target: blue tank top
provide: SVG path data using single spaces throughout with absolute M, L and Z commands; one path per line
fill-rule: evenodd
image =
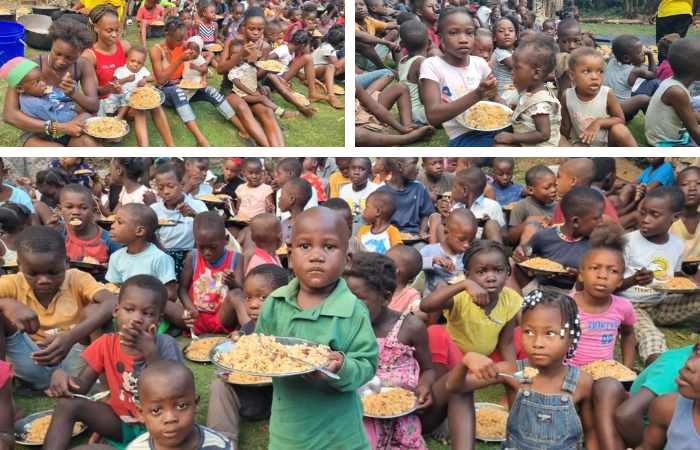
M 695 450 L 700 449 L 700 436 L 697 431 L 694 424 L 693 417 L 694 400 L 691 400 L 679 394 L 677 401 L 673 418 L 667 432 L 667 440 L 666 449 L 679 450 Z

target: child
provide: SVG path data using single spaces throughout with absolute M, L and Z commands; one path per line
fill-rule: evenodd
M 495 190 L 496 200 L 501 206 L 507 206 L 519 201 L 522 197 L 524 186 L 518 183 L 512 182 L 515 162 L 513 158 L 507 157 L 496 157 L 492 163 L 493 179 L 487 183 Z
M 344 48 L 345 36 L 344 31 L 344 27 L 340 25 L 334 25 L 329 31 L 327 35 L 322 38 L 322 42 L 312 53 L 312 57 L 314 62 L 315 76 L 319 78 L 323 78 L 327 88 L 331 89 L 328 92 L 329 96 L 335 92 L 330 88 L 333 84 L 334 77 L 342 78 L 341 77 L 345 70 L 344 57 L 339 54 Z
M 233 450 L 231 442 L 225 437 L 209 429 L 195 423 L 195 416 L 200 407 L 200 395 L 196 394 L 194 377 L 191 371 L 180 362 L 170 361 L 159 361 L 147 367 L 139 377 L 137 382 L 138 398 L 136 405 L 138 415 L 148 431 L 131 442 L 126 449 L 133 450 L 148 450 L 156 448 L 175 448 L 201 450 Z M 168 431 L 174 426 L 179 427 L 175 433 Z
M 257 81 L 257 68 L 247 63 L 244 58 L 239 63 L 229 71 L 228 78 L 233 84 L 233 90 L 235 94 L 243 98 L 250 105 L 260 103 L 274 111 L 275 115 L 281 119 L 285 119 L 293 117 L 299 114 L 299 111 L 288 112 L 271 101 L 266 95 L 261 84 Z M 229 42 L 229 49 L 231 56 L 237 55 L 242 52 L 245 45 L 244 40 L 235 39 Z
M 440 4 L 435 0 L 420 0 L 412 2 L 413 8 L 418 20 L 426 25 L 428 30 L 430 46 L 431 50 L 440 52 L 441 48 L 441 43 L 438 37 L 439 30 L 438 30 L 437 25 L 439 21 L 440 11 Z M 431 56 L 439 56 L 439 54 L 435 54 Z
M 316 174 L 317 168 L 319 164 L 319 158 L 315 157 L 306 157 L 304 158 L 299 158 L 302 165 L 301 178 L 308 181 L 317 193 L 317 198 L 319 203 L 324 203 L 327 199 L 327 195 L 322 180 Z
M 95 432 L 99 433 L 109 444 L 118 448 L 124 448 L 132 441 L 146 431 L 142 421 L 137 417 L 136 402 L 136 383 L 141 372 L 149 365 L 161 360 L 170 360 L 183 363 L 182 355 L 177 343 L 172 337 L 156 333 L 168 301 L 167 290 L 159 280 L 148 275 L 138 275 L 126 280 L 119 294 L 119 302 L 114 311 L 118 333 L 103 335 L 87 348 L 81 355 L 87 364 L 76 377 L 61 369 L 54 372 L 51 378 L 51 384 L 46 392 L 48 396 L 61 398 L 54 411 L 54 415 L 44 443 L 44 449 L 57 450 L 68 448 L 75 422 L 82 422 Z M 73 394 L 86 395 L 101 374 L 105 374 L 111 395 L 107 404 L 74 397 Z
M 472 56 L 482 57 L 487 63 L 490 62 L 494 47 L 493 41 L 490 36 L 486 36 L 477 34 L 475 37 L 475 41 L 471 53 Z
M 145 0 L 137 13 L 137 20 L 140 24 L 140 28 L 141 44 L 143 48 L 147 48 L 146 39 L 149 39 L 164 36 L 164 26 L 152 26 L 151 23 L 158 21 L 164 21 L 167 16 L 175 14 L 170 6 L 165 9 L 158 5 L 158 0 Z
M 354 216 L 356 216 L 356 221 L 360 221 L 366 205 L 366 201 L 367 197 L 379 188 L 376 184 L 368 182 L 372 167 L 370 158 L 366 157 L 356 157 L 351 159 L 350 170 L 350 177 L 351 183 L 344 185 L 340 190 L 338 197 L 348 202 Z
M 352 212 L 347 202 L 339 198 L 334 198 L 324 202 L 323 206 L 334 211 L 340 215 L 346 223 L 351 235 L 348 246 L 348 253 L 357 254 L 361 252 L 366 252 L 367 250 L 359 239 L 355 236 L 353 234 L 354 225 Z
M 193 18 L 191 13 L 188 9 L 184 9 L 179 11 L 178 15 L 185 23 L 187 31 L 184 39 L 188 39 L 192 37 L 197 35 L 197 30 L 193 26 Z
M 184 267 L 186 255 L 194 247 L 193 224 L 194 218 L 199 213 L 207 211 L 205 204 L 189 195 L 185 195 L 183 191 L 183 179 L 180 170 L 175 166 L 168 164 L 163 164 L 156 170 L 155 181 L 160 200 L 150 206 L 156 213 L 159 219 L 166 219 L 172 222 L 176 222 L 174 226 L 160 227 L 156 233 L 163 246 L 175 262 L 175 272 L 178 281 Z
M 226 248 L 229 240 L 222 217 L 216 211 L 207 211 L 197 215 L 193 223 L 193 230 L 195 246 L 187 255 L 178 291 L 180 301 L 188 314 L 188 319 L 195 334 L 210 333 L 229 334 L 240 324 L 237 312 L 237 304 L 243 277 L 243 261 L 240 254 Z
M 300 8 L 294 7 L 289 9 L 288 13 L 289 21 L 289 29 L 287 33 L 284 38 L 284 42 L 289 42 L 290 36 L 294 34 L 296 31 L 303 30 L 303 26 L 301 22 L 301 17 L 302 13 Z
M 396 226 L 400 232 L 420 235 L 420 239 L 425 239 L 429 236 L 427 230 L 429 217 L 435 210 L 428 192 L 423 185 L 415 181 L 418 173 L 417 168 L 418 158 L 399 158 L 391 157 L 386 160 L 393 176 L 384 185 L 379 187 L 378 192 L 384 191 L 394 196 L 396 200 L 396 209 L 391 218 L 391 224 Z M 425 246 L 419 243 L 419 247 Z
M 397 207 L 397 203 L 396 199 L 390 192 L 382 191 L 376 191 L 367 197 L 362 217 L 363 222 L 370 224 L 360 228 L 357 236 L 369 252 L 374 252 L 384 254 L 394 246 L 403 244 L 398 228 L 390 223 L 391 219 L 396 211 Z
M 246 253 L 246 259 L 245 272 L 246 274 L 259 265 L 264 264 L 275 264 L 282 267 L 277 251 L 284 244 L 280 222 L 273 214 L 267 213 L 256 215 L 250 222 L 251 238 L 252 241 L 255 246 L 254 251 Z
M 228 157 L 224 159 L 223 174 L 216 179 L 215 186 L 215 192 L 227 195 L 231 197 L 233 202 L 237 198 L 236 193 L 236 189 L 241 185 L 247 182 L 240 176 L 242 171 L 242 158 Z
M 155 81 L 155 77 L 144 67 L 147 57 L 147 51 L 145 47 L 135 45 L 131 47 L 126 55 L 126 64 L 116 69 L 114 73 L 113 84 L 121 86 L 122 90 L 121 94 L 112 93 L 104 102 L 104 112 L 107 114 L 117 114 L 114 116 L 123 120 L 130 108 L 126 99 L 126 94 L 131 92 L 133 88 L 146 86 L 148 82 Z
M 85 161 L 85 158 L 79 157 L 62 157 L 52 161 L 49 165 L 49 168 L 56 168 L 64 170 L 70 175 L 71 183 L 81 184 L 91 189 L 94 195 L 101 195 L 102 187 L 97 170 L 91 165 Z M 87 176 L 76 172 L 86 171 L 87 170 L 94 174 L 93 175 Z
M 278 24 L 274 22 L 266 22 L 263 33 L 263 39 L 270 47 L 270 52 L 278 46 L 277 42 L 278 36 L 280 32 L 280 29 Z
M 60 207 L 60 191 L 67 185 L 71 183 L 70 175 L 65 170 L 56 168 L 39 171 L 36 175 L 36 189 L 41 195 L 40 200 L 32 204 L 41 223 L 45 224 L 50 220 L 54 213 L 58 212 Z M 2 198 L 4 188 L 9 188 L 12 197 L 21 197 L 26 195 L 24 191 L 0 184 L 0 198 Z M 25 201 L 32 205 L 31 200 L 27 197 Z M 26 203 L 20 203 L 30 209 Z M 27 184 L 32 184 L 29 179 Z M 0 167 L 2 166 L 1 159 L 0 160 Z
M 651 99 L 648 95 L 632 96 L 633 87 L 638 78 L 649 80 L 656 79 L 656 63 L 652 50 L 642 48 L 642 41 L 634 35 L 620 35 L 613 40 L 612 47 L 613 57 L 608 63 L 605 69 L 603 85 L 611 88 L 618 100 L 625 116 L 625 121 L 631 121 L 641 109 L 645 113 Z M 648 70 L 641 67 L 646 57 L 648 57 Z
M 224 41 L 231 36 L 236 36 L 243 19 L 243 14 L 245 10 L 245 6 L 241 2 L 237 2 L 232 5 L 230 15 L 225 17 L 222 24 L 223 30 Z
M 395 22 L 387 23 L 379 21 L 368 16 L 368 11 L 364 0 L 355 0 L 355 16 L 356 64 L 361 70 L 371 71 L 383 69 L 391 70 L 395 78 L 399 78 L 397 71 L 386 66 L 384 60 L 391 51 L 396 51 L 400 48 L 400 44 L 396 42 L 399 38 L 397 30 L 398 26 Z M 433 28 L 438 16 L 434 15 Z M 295 28 L 292 22 L 292 27 L 291 32 Z
M 209 390 L 209 405 L 206 422 L 207 426 L 227 437 L 234 443 L 236 449 L 239 438 L 239 425 L 240 417 L 244 417 L 250 420 L 265 420 L 270 417 L 272 398 L 272 386 L 252 387 L 231 384 L 227 382 L 228 374 L 212 381 Z M 240 333 L 250 334 L 254 332 L 258 317 L 265 301 L 274 291 L 285 286 L 289 283 L 289 278 L 285 269 L 273 264 L 263 264 L 254 269 L 246 276 L 243 287 L 246 314 L 251 320 L 241 327 Z
M 363 301 L 368 310 L 371 323 L 380 348 L 377 375 L 383 382 L 395 382 L 404 383 L 416 389 L 418 393 L 419 411 L 423 411 L 430 405 L 431 387 L 436 378 L 428 343 L 428 333 L 424 324 L 407 310 L 399 312 L 387 308 L 396 288 L 396 266 L 388 256 L 365 254 L 356 255 L 351 268 L 345 271 L 343 277 L 352 293 Z M 389 447 L 421 448 L 425 445 L 421 432 L 421 420 L 417 415 L 412 414 L 398 419 L 387 420 L 365 419 L 365 426 L 372 448 L 376 448 L 378 444 Z
M 562 113 L 562 120 L 561 131 L 564 138 L 571 137 L 573 147 L 607 147 L 636 147 L 637 143 L 625 124 L 624 114 L 612 89 L 603 85 L 605 65 L 602 57 L 596 50 L 585 47 L 573 51 L 568 59 L 569 70 L 568 74 L 573 86 L 561 95 Z
M 524 30 L 528 30 L 532 31 L 539 34 L 541 30 L 539 25 L 536 21 L 536 16 L 535 12 L 530 10 L 526 10 L 522 16 Z
M 559 47 L 560 52 L 556 56 L 556 65 L 554 73 L 556 85 L 559 97 L 568 89 L 572 87 L 570 78 L 568 74 L 569 70 L 568 60 L 571 53 L 575 50 L 583 45 L 582 36 L 582 30 L 579 21 L 573 18 L 566 18 L 560 22 L 556 29 L 557 42 Z
M 516 353 L 513 337 L 515 326 L 515 318 L 520 308 L 522 299 L 516 292 L 504 286 L 510 272 L 507 252 L 501 243 L 485 240 L 475 242 L 465 250 L 462 262 L 466 280 L 442 288 L 423 298 L 420 304 L 420 310 L 426 313 L 442 311 L 447 320 L 447 331 L 463 353 L 475 352 L 485 356 L 490 355 L 498 348 L 503 361 L 515 361 Z
M 444 171 L 444 159 L 441 157 L 423 157 L 421 166 L 423 170 L 417 177 L 417 181 L 426 187 L 430 195 L 431 199 L 434 203 L 444 196 L 445 193 L 449 194 L 453 189 L 455 174 Z
M 243 173 L 247 182 L 245 185 L 240 185 L 236 190 L 236 208 L 237 214 L 252 218 L 259 214 L 274 211 L 274 193 L 270 185 L 262 183 L 263 166 L 259 158 L 248 157 L 244 159 L 242 165 Z
M 281 188 L 290 180 L 294 178 L 299 178 L 303 169 L 302 164 L 295 158 L 283 158 L 278 164 L 276 168 L 276 175 L 271 186 L 273 190 L 276 190 L 277 205 L 276 214 L 279 219 L 283 220 L 290 217 L 290 212 L 282 212 L 279 205 L 279 201 L 282 195 Z M 305 210 L 318 205 L 318 198 L 316 190 L 312 188 L 312 193 L 311 198 L 303 209 Z
M 542 32 L 546 33 L 553 37 L 557 36 L 557 30 L 554 19 L 545 19 L 542 24 Z
M 674 183 L 674 173 L 673 166 L 668 162 L 666 162 L 664 157 L 647 157 L 646 161 L 649 165 L 637 179 L 637 182 L 644 186 L 643 191 L 644 194 L 648 193 L 657 187 L 662 186 L 672 186 Z
M 340 375 L 340 380 L 328 379 L 324 374 L 312 373 L 306 379 L 317 380 L 312 384 L 300 377 L 273 378 L 274 394 L 270 427 L 270 449 L 322 448 L 330 442 L 341 443 L 348 449 L 364 449 L 370 445 L 362 427 L 362 404 L 355 390 L 372 379 L 377 369 L 378 346 L 371 327 L 367 310 L 340 279 L 345 267 L 352 262 L 347 250 L 350 233 L 341 216 L 327 208 L 319 207 L 303 212 L 297 220 L 294 229 L 289 259 L 297 277 L 286 286 L 275 291 L 263 305 L 255 331 L 260 334 L 280 336 L 293 334 L 298 338 L 310 339 L 320 344 L 330 344 L 332 350 L 328 356 L 332 361 L 325 369 Z M 316 420 L 319 411 L 331 411 L 337 412 L 320 422 Z M 324 314 L 316 314 L 322 307 Z
M 513 21 L 510 17 L 502 17 L 494 23 L 492 27 L 493 39 L 495 48 L 490 63 L 494 75 L 498 83 L 498 95 L 502 93 L 506 84 L 511 84 L 511 71 L 513 68 L 512 56 L 518 39 L 519 33 Z
M 210 168 L 210 161 L 208 157 L 189 157 L 184 159 L 184 172 L 182 167 L 178 166 L 178 168 L 183 175 L 183 179 L 185 183 L 183 190 L 188 196 L 195 197 L 205 194 L 209 194 L 213 193 L 213 187 L 206 183 L 204 183 Z M 175 164 L 173 161 L 171 164 Z
M 290 216 L 283 219 L 281 223 L 282 245 L 286 246 L 291 240 L 293 225 L 296 219 L 304 210 L 312 197 L 313 189 L 308 181 L 300 178 L 290 178 L 281 189 L 281 194 L 279 198 L 279 211 L 290 214 Z
M 683 240 L 668 232 L 673 222 L 678 220 L 685 203 L 684 192 L 674 186 L 663 186 L 655 189 L 644 198 L 639 206 L 640 218 L 640 230 L 628 234 L 628 242 L 625 252 L 625 277 L 619 289 L 620 295 L 628 299 L 633 303 L 638 320 L 635 332 L 640 358 L 648 365 L 667 349 L 664 335 L 656 327 L 655 323 L 674 324 L 696 314 L 698 302 L 698 294 L 664 294 L 647 287 L 653 282 L 656 286 L 661 286 L 672 277 L 680 275 L 685 247 Z M 669 308 L 673 308 L 673 314 L 669 315 Z
M 463 272 L 462 257 L 466 249 L 470 246 L 476 235 L 477 229 L 477 223 L 474 215 L 467 209 L 462 208 L 453 210 L 446 219 L 443 234 L 443 238 L 440 243 L 427 245 L 420 250 L 423 260 L 423 268 L 425 272 L 426 280 L 423 295 L 426 296 L 434 291 L 439 281 L 448 281 L 456 277 Z
M 497 363 L 476 352 L 466 354 L 459 365 L 452 371 L 447 382 L 448 392 L 471 392 L 496 384 L 504 384 L 510 412 L 507 425 L 505 446 L 515 448 L 535 448 L 543 446 L 550 450 L 562 450 L 580 447 L 585 443 L 587 448 L 596 448 L 595 431 L 593 422 L 592 399 L 593 378 L 588 374 L 580 371 L 577 367 L 566 365 L 565 361 L 574 356 L 580 332 L 579 320 L 576 305 L 569 296 L 544 290 L 534 292 L 524 299 L 522 317 L 522 335 L 523 349 L 528 356 L 526 360 L 513 361 L 509 360 Z M 531 366 L 540 372 L 525 385 L 520 380 L 498 374 L 513 374 L 526 368 Z M 542 420 L 522 421 L 524 417 L 540 417 Z M 556 434 L 554 424 L 558 424 Z
M 130 158 L 122 157 L 112 158 L 110 165 L 110 171 L 113 183 L 122 186 L 117 206 L 111 213 L 116 212 L 121 206 L 132 203 L 140 203 L 150 205 L 156 202 L 156 197 L 152 190 L 147 186 L 141 183 L 140 180 L 146 170 L 140 157 L 134 157 Z M 108 216 L 109 208 L 102 208 L 104 216 Z
M 391 302 L 389 303 L 388 308 L 399 312 L 409 310 L 420 315 L 419 306 L 421 295 L 414 287 L 409 284 L 419 275 L 422 270 L 422 256 L 417 250 L 409 246 L 397 245 L 389 249 L 385 254 L 394 261 L 396 266 L 397 286 L 393 293 Z
M 15 240 L 22 230 L 31 224 L 31 212 L 23 205 L 12 202 L 6 202 L 0 209 L 0 228 L 3 232 L 0 236 L 0 258 L 6 263 L 17 259 L 17 250 Z
M 189 50 L 193 52 L 191 60 L 184 63 L 184 68 L 182 74 L 182 81 L 193 81 L 198 83 L 202 86 L 207 86 L 208 68 L 208 63 L 202 54 L 203 44 L 203 39 L 199 36 L 193 36 L 188 39 L 185 44 L 185 50 Z M 189 89 L 184 91 L 189 101 L 198 91 L 193 89 Z
M 206 4 L 203 9 L 200 19 L 197 23 L 197 35 L 202 38 L 205 47 L 216 44 L 223 46 L 223 42 L 219 38 L 219 30 L 216 18 L 215 6 L 212 4 Z M 221 57 L 221 52 L 215 54 L 214 58 L 210 61 L 212 67 L 216 68 Z
M 48 387 L 52 373 L 61 367 L 76 376 L 85 364 L 80 355 L 89 341 L 89 335 L 109 322 L 117 298 L 88 274 L 75 269 L 68 269 L 65 241 L 58 231 L 42 226 L 28 226 L 16 237 L 15 242 L 20 273 L 0 276 L 0 310 L 4 316 L 4 336 L 7 362 L 12 363 L 15 375 L 23 384 L 33 390 L 42 390 Z
M 526 172 L 525 177 L 526 186 L 525 191 L 528 195 L 518 202 L 512 209 L 508 226 L 509 242 L 516 244 L 520 241 L 525 227 L 531 220 L 535 220 L 539 223 L 549 223 L 555 211 L 557 194 L 556 183 L 557 180 L 555 174 L 547 167 L 543 165 L 537 165 L 532 167 Z M 527 235 L 525 241 L 530 240 Z
M 536 232 L 533 236 L 515 249 L 513 253 L 513 259 L 517 264 L 529 259 L 528 255 L 541 257 L 561 264 L 567 273 L 554 277 L 544 276 L 539 277 L 539 281 L 531 285 L 532 277 L 527 271 L 519 266 L 514 271 L 514 275 L 525 294 L 541 285 L 568 294 L 574 286 L 581 258 L 591 249 L 590 234 L 600 225 L 605 207 L 604 197 L 598 192 L 589 187 L 578 186 L 571 189 L 562 199 L 560 204 L 565 222 Z
M 560 143 L 561 106 L 557 98 L 547 86 L 544 81 L 545 77 L 554 70 L 556 63 L 556 45 L 549 36 L 538 35 L 521 44 L 509 59 L 512 65 L 512 81 L 520 96 L 511 120 L 514 133 L 506 132 L 500 132 L 495 137 L 495 143 L 511 146 L 518 144 L 522 146 L 559 146 L 566 143 Z
M 680 219 L 672 224 L 670 229 L 670 233 L 682 239 L 685 244 L 684 261 L 700 259 L 700 213 L 698 209 L 700 205 L 700 168 L 695 166 L 690 166 L 681 171 L 676 178 L 676 186 L 682 190 L 685 196 L 685 204 L 681 213 Z M 685 267 L 684 272 L 691 274 L 697 270 L 697 264 L 693 267 Z
M 351 183 L 350 176 L 350 166 L 352 158 L 348 157 L 336 157 L 335 159 L 337 170 L 336 172 L 331 174 L 328 178 L 330 191 L 329 198 L 335 198 L 340 196 L 340 190 L 343 186 Z
M 689 62 L 700 56 L 700 50 L 691 39 L 684 38 L 673 43 L 668 52 L 668 61 L 673 71 L 673 77 L 663 81 L 655 93 L 649 106 L 652 110 L 649 113 L 645 123 L 645 132 L 649 145 L 662 147 L 679 146 L 695 147 L 700 137 L 700 128 L 698 124 L 700 116 L 692 107 L 688 88 L 697 76 L 694 65 L 686 66 Z M 654 119 L 663 117 L 662 121 Z
M 682 39 L 678 33 L 674 33 L 664 36 L 658 43 L 658 58 L 660 62 L 657 68 L 657 80 L 661 81 L 673 77 L 673 71 L 671 68 L 667 58 L 670 45 L 677 40 Z
M 462 28 L 466 34 L 466 42 L 462 43 L 450 40 L 445 40 L 445 55 L 441 57 L 432 57 L 425 60 L 421 66 L 420 79 L 422 83 L 419 88 L 429 123 L 434 126 L 443 125 L 450 139 L 450 146 L 491 146 L 496 132 L 488 132 L 468 131 L 456 121 L 455 117 L 485 98 L 495 101 L 501 84 L 491 74 L 491 70 L 486 62 L 480 58 L 471 59 L 469 55 L 473 43 L 474 23 L 470 15 L 460 8 L 449 8 L 443 13 L 439 32 L 444 33 L 448 26 Z
M 59 89 L 48 86 L 44 78 L 43 73 L 38 64 L 22 57 L 16 57 L 5 63 L 0 70 L 0 75 L 19 95 L 20 108 L 23 113 L 35 119 L 45 120 L 45 136 L 39 135 L 44 141 L 54 142 L 66 146 L 72 137 L 70 134 L 58 132 L 59 125 L 75 120 L 79 115 L 76 111 L 77 104 L 71 99 L 64 95 Z M 83 121 L 93 116 L 84 112 L 80 114 L 80 120 Z M 95 143 L 100 143 L 96 139 Z
M 479 0 L 479 8 L 477 11 L 477 17 L 479 20 L 480 28 L 489 28 L 490 26 L 489 22 L 489 18 L 492 12 L 492 11 L 488 6 L 488 0 Z

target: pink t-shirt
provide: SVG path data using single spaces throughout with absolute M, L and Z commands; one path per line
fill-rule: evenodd
M 579 308 L 579 315 L 582 334 L 580 338 L 574 359 L 568 363 L 573 366 L 582 366 L 598 360 L 614 360 L 614 349 L 619 327 L 623 325 L 633 325 L 638 322 L 632 303 L 627 299 L 611 294 L 612 299 L 611 306 L 602 314 L 588 314 Z M 575 298 L 573 293 L 570 297 Z
M 460 98 L 477 89 L 481 79 L 486 79 L 491 73 L 491 69 L 483 58 L 477 57 L 469 57 L 470 64 L 463 68 L 454 67 L 447 63 L 440 57 L 431 57 L 423 61 L 420 70 L 420 80 L 428 79 L 436 82 L 440 85 L 441 103 L 446 104 Z M 458 137 L 469 131 L 458 123 L 455 119 L 447 120 L 443 125 L 450 139 Z
M 266 200 L 269 195 L 273 194 L 272 188 L 268 185 L 263 183 L 254 188 L 250 187 L 246 184 L 241 184 L 236 190 L 236 196 L 240 201 L 238 214 L 252 218 L 259 214 L 266 213 Z
M 256 246 L 255 248 L 255 252 L 248 264 L 245 274 L 246 275 L 254 268 L 260 265 L 267 264 L 274 264 L 282 267 L 281 261 L 277 255 L 271 257 L 268 253 Z
M 673 76 L 673 72 L 668 61 L 669 60 L 664 60 L 657 68 L 657 79 L 661 81 L 672 77 Z
M 421 299 L 421 295 L 417 290 L 410 286 L 406 286 L 401 292 L 394 294 L 388 308 L 399 312 L 403 312 L 411 306 L 414 301 Z
M 149 23 L 157 20 L 158 18 L 163 16 L 164 11 L 161 6 L 156 5 L 153 14 L 151 14 L 147 11 L 145 7 L 140 7 L 137 14 L 137 21 L 145 20 Z

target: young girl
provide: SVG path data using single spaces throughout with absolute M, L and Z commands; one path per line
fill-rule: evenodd
M 36 178 L 36 189 L 41 195 L 41 199 L 34 204 L 35 210 L 38 217 L 42 224 L 47 223 L 58 210 L 60 202 L 60 194 L 62 189 L 71 182 L 69 174 L 64 169 L 52 168 L 54 169 L 43 170 L 37 173 Z M 28 184 L 32 184 L 30 180 Z
M 561 146 L 560 139 L 561 107 L 556 97 L 546 85 L 543 79 L 555 68 L 556 60 L 556 45 L 548 35 L 537 35 L 524 43 L 515 51 L 510 59 L 512 66 L 512 81 L 520 95 L 516 108 L 511 117 L 513 132 L 500 132 L 495 137 L 495 143 L 510 146 Z
M 197 33 L 202 39 L 205 47 L 215 44 L 223 46 L 223 42 L 219 38 L 218 24 L 216 20 L 215 6 L 213 4 L 209 4 L 203 8 L 201 17 L 197 24 Z M 220 59 L 220 52 L 217 52 L 210 63 L 212 67 L 216 68 Z
M 109 211 L 108 206 L 100 205 L 100 208 L 103 215 L 108 216 L 115 213 L 117 209 L 123 205 L 131 203 L 142 203 L 147 205 L 151 205 L 157 201 L 156 196 L 150 188 L 142 184 L 140 180 L 145 171 L 142 159 L 138 157 L 127 158 L 125 157 L 112 158 L 110 165 L 110 172 L 113 183 L 122 186 L 121 192 L 119 196 L 119 201 L 114 211 Z
M 343 48 L 345 42 L 344 27 L 340 25 L 336 25 L 330 28 L 328 33 L 323 39 L 323 43 L 317 48 L 312 53 L 316 78 L 324 80 L 327 91 L 330 98 L 334 98 L 334 92 L 333 88 L 334 78 L 344 73 L 344 57 L 338 57 L 337 52 Z M 332 106 L 337 107 L 333 103 Z
M 151 23 L 158 21 L 163 21 L 169 16 L 174 14 L 172 7 L 169 6 L 164 9 L 159 5 L 157 0 L 145 0 L 139 9 L 137 15 L 137 20 L 140 24 L 140 33 L 142 46 L 147 49 L 146 39 L 164 36 L 164 30 L 163 26 L 156 26 Z
M 418 398 L 424 409 L 430 404 L 431 387 L 436 378 L 428 343 L 428 333 L 424 324 L 407 310 L 402 313 L 388 309 L 396 284 L 396 267 L 390 257 L 364 252 L 355 257 L 351 268 L 345 271 L 344 278 L 349 288 L 367 307 L 374 332 L 379 344 L 379 366 L 376 375 L 384 382 L 397 382 L 404 383 L 416 388 L 419 394 Z M 365 427 L 373 449 L 380 448 L 426 448 L 421 432 L 421 421 L 417 415 L 411 414 L 394 420 L 364 419 Z
M 259 214 L 267 212 L 272 212 L 275 204 L 274 193 L 270 185 L 262 183 L 263 166 L 259 158 L 253 158 L 249 157 L 244 159 L 242 167 L 244 175 L 247 181 L 246 185 L 240 185 L 236 190 L 237 201 L 235 206 L 237 214 L 246 216 L 252 218 Z
M 179 16 L 184 22 L 187 28 L 187 31 L 184 39 L 188 39 L 194 36 L 197 36 L 197 29 L 193 27 L 193 22 L 194 22 L 192 14 L 189 10 L 184 9 L 179 12 Z
M 700 167 L 690 166 L 681 171 L 678 175 L 675 184 L 685 193 L 685 204 L 681 213 L 680 220 L 674 221 L 669 230 L 670 233 L 683 239 L 685 246 L 684 261 L 694 260 L 696 262 L 691 264 L 686 263 L 683 268 L 683 272 L 690 275 L 695 274 L 697 280 L 698 262 L 696 261 L 700 259 L 700 213 L 698 209 L 700 206 Z
M 289 30 L 285 36 L 284 39 L 285 42 L 288 42 L 291 35 L 292 35 L 299 30 L 303 30 L 303 26 L 301 22 L 301 18 L 302 14 L 301 9 L 297 8 L 291 8 L 288 14 L 290 26 L 289 25 Z
M 504 384 L 510 412 L 507 425 L 505 448 L 524 449 L 546 448 L 550 450 L 569 450 L 583 447 L 584 441 L 587 449 L 598 450 L 593 422 L 592 395 L 593 380 L 592 376 L 565 362 L 574 356 L 580 334 L 580 324 L 575 302 L 569 296 L 546 290 L 536 290 L 524 299 L 522 317 L 522 335 L 523 349 L 528 356 L 527 360 L 494 362 L 481 354 L 474 352 L 468 353 L 451 373 L 446 384 L 449 392 L 470 392 L 497 384 Z M 513 375 L 527 367 L 535 369 L 539 372 L 526 382 L 499 374 Z
M 184 67 L 182 75 L 182 81 L 193 81 L 203 86 L 207 86 L 208 68 L 208 63 L 215 57 L 211 52 L 207 58 L 204 57 L 202 52 L 203 46 L 203 39 L 199 36 L 193 36 L 188 39 L 185 44 L 185 49 L 193 52 L 193 59 L 184 63 Z M 184 91 L 189 100 L 196 94 L 197 90 L 189 89 Z
M 578 147 L 600 147 L 611 146 L 636 147 L 637 143 L 625 124 L 624 114 L 613 92 L 609 87 L 603 86 L 603 76 L 605 64 L 601 55 L 595 50 L 588 47 L 582 47 L 572 52 L 569 58 L 569 69 L 568 74 L 573 86 L 561 95 L 562 115 L 561 135 L 565 138 L 571 137 L 573 146 Z
M 463 259 L 465 280 L 436 290 L 421 301 L 420 310 L 429 313 L 442 311 L 447 319 L 447 329 L 452 338 L 463 353 L 476 352 L 486 356 L 498 349 L 504 361 L 516 361 L 516 354 L 513 338 L 516 318 L 522 299 L 515 291 L 504 287 L 511 270 L 506 249 L 499 243 L 487 240 L 480 240 L 473 243 L 464 253 Z
M 511 71 L 513 67 L 512 57 L 519 35 L 518 29 L 512 18 L 508 17 L 501 17 L 492 25 L 492 30 L 495 49 L 490 62 L 494 75 L 498 82 L 498 90 L 499 96 L 503 91 L 505 86 L 511 83 Z
M 530 11 L 526 10 L 522 15 L 524 29 L 528 29 L 537 33 L 541 32 L 540 25 L 536 21 L 536 15 L 534 11 Z
M 238 2 L 231 7 L 231 14 L 225 18 L 222 24 L 223 26 L 223 30 L 224 40 L 231 36 L 234 36 L 238 34 L 238 29 L 243 19 L 243 15 L 245 11 L 245 7 L 242 3 Z
M 658 58 L 660 62 L 657 68 L 657 80 L 661 81 L 673 77 L 673 72 L 667 59 L 668 51 L 672 43 L 681 38 L 678 33 L 676 33 L 665 35 L 658 43 Z
M 23 229 L 31 224 L 31 212 L 23 205 L 13 202 L 9 202 L 0 207 L 0 257 L 6 264 L 17 258 L 17 253 L 14 241 L 16 237 Z

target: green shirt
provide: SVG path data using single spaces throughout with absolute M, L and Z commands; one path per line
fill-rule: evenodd
M 274 392 L 269 430 L 270 434 L 269 450 L 301 450 L 316 449 L 351 450 L 368 450 L 370 446 L 363 423 L 363 407 L 356 390 L 375 376 L 378 363 L 378 344 L 372 328 L 367 309 L 351 292 L 343 279 L 339 280 L 335 289 L 320 305 L 302 311 L 296 300 L 300 285 L 298 279 L 293 279 L 289 284 L 274 291 L 263 305 L 255 331 L 261 334 L 300 338 L 327 345 L 334 351 L 341 352 L 345 358 L 344 363 L 338 373 L 340 380 L 307 381 L 298 376 L 273 378 Z
M 679 391 L 675 379 L 681 369 L 692 352 L 693 346 L 688 346 L 681 348 L 667 351 L 661 354 L 658 359 L 647 368 L 641 372 L 633 384 L 630 390 L 630 395 L 634 395 L 640 388 L 645 387 L 654 393 L 659 396 L 669 393 L 674 393 Z

